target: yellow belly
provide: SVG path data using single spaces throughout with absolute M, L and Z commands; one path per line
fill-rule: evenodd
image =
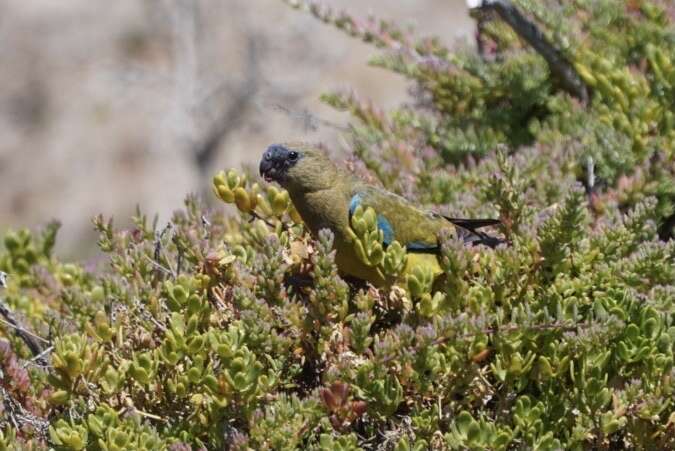
M 368 266 L 359 259 L 354 251 L 352 244 L 347 242 L 341 237 L 335 236 L 335 246 L 336 252 L 335 261 L 339 270 L 344 273 L 370 282 L 374 285 L 379 287 L 385 285 L 387 281 L 382 274 L 377 268 Z
M 340 271 L 346 274 L 368 281 L 377 287 L 381 287 L 395 283 L 404 283 L 406 276 L 413 268 L 421 266 L 428 268 L 435 277 L 443 272 L 439 263 L 437 255 L 428 253 L 408 253 L 406 266 L 402 274 L 397 278 L 387 278 L 377 267 L 370 267 L 363 263 L 357 256 L 353 249 L 353 245 L 337 237 L 335 241 L 336 254 L 335 261 Z
M 409 273 L 413 268 L 421 266 L 425 267 L 430 270 L 434 277 L 434 278 L 442 273 L 442 270 L 436 254 L 424 253 L 407 253 L 407 261 L 403 276 Z

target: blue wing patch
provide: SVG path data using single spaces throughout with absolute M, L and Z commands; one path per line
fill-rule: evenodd
M 394 241 L 394 231 L 389 221 L 382 215 L 378 214 L 377 219 L 378 228 L 383 231 L 383 244 L 385 247 Z M 357 193 L 351 198 L 349 206 L 349 211 L 350 219 L 358 206 L 362 204 L 362 195 Z
M 358 206 L 361 204 L 362 200 L 362 196 L 360 194 L 356 194 L 351 198 L 349 206 L 349 215 L 351 219 L 351 217 Z
M 378 229 L 382 230 L 384 239 L 383 240 L 383 244 L 386 248 L 394 239 L 394 232 L 388 220 L 383 216 L 378 214 L 377 219 Z

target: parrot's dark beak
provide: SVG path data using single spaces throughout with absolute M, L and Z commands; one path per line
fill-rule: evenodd
M 264 153 L 259 166 L 259 170 L 260 174 L 265 180 L 265 181 L 269 182 L 274 180 L 274 173 L 276 172 L 275 167 L 274 161 L 268 151 Z

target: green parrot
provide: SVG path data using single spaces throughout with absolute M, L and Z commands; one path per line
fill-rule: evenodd
M 372 207 L 377 214 L 377 227 L 382 231 L 384 247 L 396 240 L 407 250 L 406 271 L 417 265 L 427 265 L 435 276 L 442 272 L 438 259 L 440 252 L 439 236 L 445 229 L 468 244 L 482 244 L 493 247 L 503 241 L 477 230 L 483 227 L 499 224 L 499 219 L 463 219 L 446 217 L 419 209 L 403 197 L 366 183 L 334 164 L 322 150 L 303 144 L 276 144 L 268 147 L 263 155 L 259 167 L 260 173 L 267 182 L 276 182 L 286 189 L 298 213 L 312 234 L 316 235 L 323 228 L 330 229 L 334 233 L 335 261 L 340 271 L 378 286 L 392 283 L 377 269 L 364 263 L 357 255 L 352 241 L 351 218 L 358 207 Z

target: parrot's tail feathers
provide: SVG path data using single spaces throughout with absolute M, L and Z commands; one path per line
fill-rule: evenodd
M 477 230 L 481 228 L 501 224 L 501 221 L 494 219 L 470 219 L 452 218 L 446 217 L 447 220 L 457 226 L 458 236 L 464 243 L 474 245 L 483 245 L 494 248 L 503 243 L 507 243 L 507 241 L 490 235 L 484 232 Z
M 494 248 L 503 243 L 508 243 L 508 241 L 499 238 L 479 231 L 472 231 L 461 228 L 457 228 L 458 236 L 465 244 L 472 245 L 484 245 L 489 247 Z
M 501 224 L 501 221 L 497 219 L 475 219 L 455 218 L 444 216 L 444 218 L 453 224 L 466 229 L 470 231 L 474 231 L 481 228 L 497 225 Z

